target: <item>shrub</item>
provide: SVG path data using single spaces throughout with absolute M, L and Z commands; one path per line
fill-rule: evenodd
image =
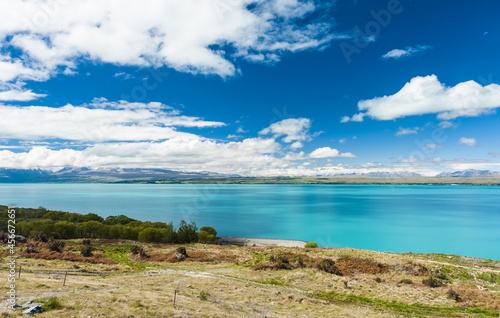
M 207 232 L 210 235 L 214 235 L 215 237 L 217 236 L 217 232 L 213 227 L 205 226 L 201 228 L 200 227 L 200 232 L 203 231 Z
M 390 266 L 384 263 L 379 263 L 371 259 L 358 257 L 354 257 L 346 255 L 342 255 L 336 262 L 337 266 L 343 275 L 346 275 L 354 273 L 375 274 L 381 274 L 385 273 L 389 271 Z
M 31 235 L 31 239 L 35 240 L 33 241 L 44 242 L 48 242 L 50 238 L 50 237 L 43 232 L 38 231 L 40 232 L 35 232 L 35 233 Z
M 304 248 L 317 248 L 318 246 L 319 245 L 315 242 L 311 242 L 313 241 L 310 242 L 305 244 Z
M 429 269 L 423 265 L 419 263 L 415 263 L 411 261 L 409 261 L 403 264 L 397 264 L 393 265 L 393 269 L 398 269 L 412 275 L 417 276 L 425 276 L 429 273 Z
M 60 221 L 54 224 L 54 233 L 60 238 L 69 239 L 76 238 L 77 236 L 77 226 L 73 223 L 65 221 Z
M 448 297 L 453 300 L 457 302 L 461 302 L 462 300 L 458 292 L 451 288 L 447 291 L 447 293 Z
M 376 277 L 375 280 L 375 282 L 380 283 L 384 282 L 383 281 L 380 277 Z
M 131 253 L 135 255 L 138 254 L 139 254 L 144 251 L 143 247 L 138 245 L 132 245 L 130 251 L 131 249 Z
M 27 243 L 23 250 L 23 253 L 31 254 L 32 253 L 38 253 L 38 251 L 36 245 L 32 243 Z
M 270 262 L 274 264 L 272 265 L 274 269 L 290 269 L 290 266 L 288 258 L 286 255 L 279 255 L 275 257 L 276 256 L 271 255 L 270 258 Z
M 433 288 L 435 288 L 444 286 L 444 283 L 441 281 L 432 277 L 427 278 L 429 279 L 423 279 L 422 282 L 424 285 Z
M 409 279 L 406 278 L 401 280 L 398 282 L 401 284 L 413 284 L 413 281 Z
M 304 268 L 305 266 L 305 265 L 302 258 L 300 256 L 297 261 L 298 265 L 300 268 Z
M 197 227 L 195 222 L 190 222 L 192 223 L 188 224 L 185 222 L 187 221 L 181 220 L 179 228 L 177 232 L 177 237 L 178 243 L 194 243 L 198 241 Z
M 46 302 L 42 305 L 42 310 L 43 312 L 60 309 L 64 307 L 63 306 L 57 298 L 53 297 Z
M 153 228 L 147 228 L 139 232 L 138 236 L 138 240 L 140 241 L 151 242 L 163 242 L 163 234 L 161 229 Z
M 338 275 L 342 275 L 340 271 L 333 260 L 329 259 L 323 259 L 317 266 L 318 269 L 326 272 L 332 274 Z
M 204 291 L 200 291 L 200 295 L 199 293 L 200 300 L 204 301 L 209 300 L 207 299 L 211 296 L 210 295 L 209 293 Z
M 207 232 L 203 230 L 202 229 L 199 233 L 198 231 L 198 241 L 199 243 L 208 244 L 213 244 L 217 243 L 217 241 L 216 236 Z
M 51 251 L 53 251 L 61 253 L 66 244 L 64 241 L 56 240 L 50 240 L 47 244 L 48 249 Z
M 182 247 L 178 247 L 176 250 L 176 252 L 187 257 L 187 253 L 186 248 L 181 246 Z
M 83 239 L 82 244 L 85 245 L 91 245 L 91 240 L 89 239 Z
M 94 249 L 90 244 L 83 244 L 80 248 L 80 252 L 82 256 L 87 257 L 92 257 L 93 255 L 93 253 L 92 253 Z
M 444 272 L 440 271 L 436 276 L 436 278 L 443 280 L 449 280 L 449 277 Z

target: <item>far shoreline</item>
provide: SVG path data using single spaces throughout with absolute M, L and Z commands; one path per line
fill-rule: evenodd
M 218 243 L 225 245 L 234 245 L 257 246 L 266 247 L 270 246 L 291 247 L 299 247 L 303 248 L 307 242 L 303 241 L 296 240 L 278 239 L 256 238 L 238 237 L 224 236 L 220 236 L 222 237 L 217 237 Z

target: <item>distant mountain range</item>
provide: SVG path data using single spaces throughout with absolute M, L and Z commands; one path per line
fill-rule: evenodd
M 230 175 L 226 175 L 208 172 L 196 173 L 198 172 L 186 172 L 161 169 L 150 169 L 128 168 L 124 169 L 116 168 L 100 168 L 96 169 L 82 168 L 65 168 L 61 170 L 53 172 L 48 170 L 32 169 L 27 170 L 23 169 L 12 169 L 0 168 L 0 182 L 6 183 L 7 182 L 106 182 L 129 181 L 139 181 L 175 179 L 196 179 L 211 178 L 230 177 Z
M 484 170 L 478 170 L 470 169 L 468 170 L 459 171 L 451 172 L 447 172 L 437 175 L 437 177 L 476 177 L 483 176 L 500 175 L 500 172 L 496 171 Z
M 419 177 L 423 176 L 417 173 L 409 172 L 372 172 L 370 173 L 360 174 L 363 176 L 373 177 L 380 178 L 393 178 L 412 177 Z
M 12 169 L 0 168 L 0 183 L 47 182 L 151 182 L 165 180 L 176 182 L 176 180 L 201 179 L 235 178 L 242 179 L 247 178 L 236 175 L 222 174 L 207 172 L 187 172 L 162 169 L 118 168 L 100 168 L 96 169 L 82 168 L 65 168 L 55 172 L 47 170 L 35 169 Z M 419 174 L 411 172 L 372 172 L 363 174 L 348 174 L 342 176 L 360 176 L 376 178 L 404 178 L 423 177 Z M 474 177 L 500 175 L 500 172 L 485 170 L 466 170 L 460 171 L 441 173 L 435 177 Z

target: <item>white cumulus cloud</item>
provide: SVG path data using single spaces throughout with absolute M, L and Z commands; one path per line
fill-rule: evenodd
M 414 128 L 405 128 L 399 127 L 399 129 L 397 133 L 396 132 L 396 136 L 400 136 L 412 134 L 417 134 L 419 129 L 418 127 Z
M 268 127 L 259 132 L 262 135 L 273 134 L 275 139 L 284 136 L 283 141 L 287 143 L 290 143 L 298 141 L 305 141 L 311 138 L 308 133 L 311 126 L 311 120 L 307 118 L 292 118 L 288 119 L 285 119 L 278 122 L 272 124 Z
M 382 56 L 382 59 L 399 59 L 405 57 L 409 57 L 420 52 L 422 52 L 432 48 L 431 46 L 427 45 L 418 45 L 414 47 L 409 46 L 403 49 L 394 49 L 388 52 Z
M 147 103 L 110 102 L 105 99 L 95 99 L 91 104 L 79 106 L 68 105 L 61 107 L 33 106 L 20 106 L 0 105 L 0 134 L 1 138 L 35 140 L 56 138 L 66 140 L 89 141 L 124 141 L 157 140 L 166 139 L 175 137 L 189 139 L 198 138 L 194 135 L 177 131 L 175 127 L 216 127 L 225 126 L 223 122 L 208 121 L 195 117 L 179 115 L 177 111 L 157 102 Z
M 350 158 L 354 158 L 357 157 L 353 154 L 349 152 L 345 153 L 341 153 L 336 149 L 335 149 L 328 147 L 323 147 L 315 150 L 309 154 L 309 158 L 317 159 L 322 158 L 333 158 L 337 157 Z
M 461 137 L 458 142 L 459 144 L 463 144 L 469 146 L 475 146 L 477 144 L 477 140 L 475 138 L 471 138 Z
M 427 149 L 435 149 L 442 148 L 443 146 L 435 144 L 427 144 L 422 148 Z
M 53 73 L 58 67 L 74 69 L 80 58 L 121 65 L 154 66 L 165 65 L 184 72 L 233 76 L 236 71 L 233 56 L 254 61 L 277 61 L 282 53 L 300 51 L 325 45 L 334 38 L 330 23 L 319 21 L 304 24 L 303 20 L 318 9 L 313 1 L 283 0 L 179 0 L 84 0 L 80 1 L 2 0 L 0 16 L 0 36 L 5 39 L 1 44 L 4 48 L 11 47 L 22 50 L 30 63 L 9 66 L 18 68 L 9 73 L 11 77 L 21 76 L 36 70 L 35 66 Z
M 442 120 L 449 120 L 457 117 L 468 116 L 472 117 L 490 113 L 500 106 L 500 85 L 494 84 L 483 86 L 474 81 L 469 81 L 460 83 L 453 87 L 448 87 L 441 83 L 435 75 L 421 77 L 415 77 L 403 87 L 400 91 L 393 95 L 373 98 L 375 99 L 363 100 L 358 103 L 358 109 L 362 112 L 351 117 L 344 117 L 341 122 L 354 121 L 361 121 L 358 119 L 367 116 L 377 120 L 391 120 L 411 116 L 429 114 L 438 114 L 437 117 Z

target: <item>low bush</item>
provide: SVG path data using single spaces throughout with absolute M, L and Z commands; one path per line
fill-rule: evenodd
M 422 282 L 424 285 L 429 287 L 434 288 L 441 287 L 445 285 L 445 283 L 440 280 L 436 279 L 432 277 L 427 278 L 429 279 L 423 279 Z
M 176 250 L 176 252 L 180 254 L 185 256 L 185 257 L 189 256 L 187 254 L 186 248 L 182 246 L 180 248 L 179 246 Z
M 22 252 L 26 254 L 37 253 L 39 252 L 36 245 L 32 243 L 27 243 L 23 249 L 23 251 Z
M 413 281 L 410 279 L 405 278 L 405 279 L 400 280 L 399 283 L 402 284 L 413 284 Z
M 451 288 L 447 291 L 448 298 L 449 298 L 457 302 L 461 302 L 462 300 L 458 292 Z
M 141 253 L 139 252 L 143 251 L 143 247 L 138 245 L 132 245 L 130 249 L 131 253 L 135 255 Z
M 290 263 L 287 256 L 285 255 L 278 255 L 277 257 L 271 256 L 270 261 L 273 265 L 274 269 L 290 269 Z
M 142 246 L 136 245 L 132 245 L 130 249 L 131 253 L 134 255 L 138 255 L 142 258 L 143 257 L 148 257 L 148 255 Z
M 48 235 L 43 232 L 39 231 L 40 232 L 36 232 L 30 236 L 31 239 L 35 241 L 42 242 L 47 242 L 51 239 Z
M 403 264 L 396 264 L 391 267 L 395 270 L 399 270 L 411 275 L 416 276 L 424 276 L 428 275 L 429 271 L 429 269 L 423 265 L 419 263 L 415 263 L 411 261 L 409 261 Z
M 42 305 L 42 312 L 46 312 L 48 311 L 55 310 L 63 308 L 63 306 L 57 298 L 53 297 L 46 302 Z
M 313 241 L 310 242 L 305 244 L 304 248 L 317 248 L 318 246 L 319 245 L 315 242 L 311 242 Z
M 91 257 L 93 256 L 93 252 L 94 248 L 90 245 L 89 244 L 85 244 L 80 247 L 80 252 L 82 256 L 87 257 Z
M 51 240 L 47 242 L 47 248 L 51 251 L 53 251 L 61 253 L 66 244 L 64 241 L 56 240 Z
M 210 298 L 210 293 L 204 291 L 200 291 L 200 292 L 199 296 L 200 300 L 204 301 L 208 300 L 209 296 Z
M 382 274 L 388 272 L 390 268 L 389 264 L 379 263 L 371 259 L 365 258 L 355 257 L 344 255 L 339 258 L 336 263 L 338 268 L 343 275 L 350 275 L 355 273 L 372 274 Z
M 213 235 L 215 237 L 217 236 L 217 232 L 213 227 L 207 226 L 203 226 L 205 227 L 200 228 L 200 232 L 203 231 L 209 234 L 209 235 Z
M 203 230 L 202 230 L 197 234 L 198 236 L 198 241 L 199 243 L 208 244 L 215 244 L 217 243 L 217 239 L 215 235 L 209 233 Z
M 446 275 L 447 274 L 441 271 L 440 270 L 436 276 L 436 278 L 443 280 L 450 280 L 449 277 Z
M 342 275 L 342 274 L 338 267 L 336 266 L 334 261 L 330 259 L 323 259 L 318 265 L 317 263 L 317 268 L 322 271 L 332 274 L 337 275 Z

